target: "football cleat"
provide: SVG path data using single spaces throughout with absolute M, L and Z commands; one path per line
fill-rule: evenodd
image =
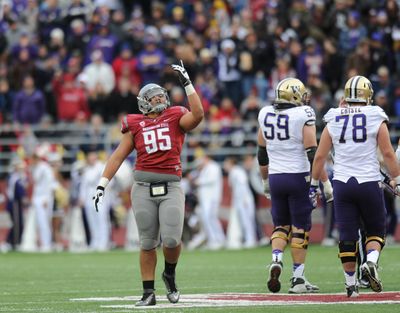
M 363 276 L 367 278 L 369 282 L 371 289 L 375 292 L 381 292 L 383 288 L 382 284 L 377 272 L 377 268 L 376 264 L 370 261 L 368 261 L 362 265 L 361 268 Z
M 280 275 L 282 271 L 283 266 L 282 262 L 272 262 L 269 267 L 269 279 L 267 283 L 268 288 L 271 292 L 275 293 L 279 292 L 281 288 L 281 284 L 279 280 Z
M 370 284 L 368 279 L 366 277 L 362 276 L 357 282 L 357 286 L 362 289 L 366 289 L 370 288 Z
M 308 289 L 310 293 L 318 293 L 320 289 L 318 289 L 320 288 L 316 285 L 311 284 L 304 276 L 306 288 Z
M 175 275 L 167 275 L 164 271 L 162 274 L 162 280 L 164 281 L 167 291 L 167 297 L 170 303 L 176 303 L 178 302 L 180 297 L 180 293 L 175 283 Z
M 351 286 L 345 285 L 346 287 L 347 297 L 351 298 L 354 297 L 358 297 L 359 295 L 358 286 L 356 285 L 349 285 Z
M 291 280 L 291 287 L 290 287 L 288 292 L 292 294 L 315 293 L 319 292 L 319 287 L 310 283 L 309 283 L 305 277 L 292 277 Z
M 142 298 L 134 305 L 137 306 L 151 306 L 156 305 L 156 299 L 155 294 L 152 290 L 152 292 L 144 292 Z

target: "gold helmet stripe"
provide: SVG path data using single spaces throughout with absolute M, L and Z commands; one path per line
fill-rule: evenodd
M 276 90 L 276 94 L 275 96 L 278 100 L 280 97 L 280 93 L 279 95 L 281 85 L 286 81 L 292 78 L 286 78 L 279 82 L 275 90 Z
M 361 76 L 355 76 L 351 82 L 350 87 L 350 98 L 351 98 L 355 99 L 357 96 L 357 86 L 358 82 L 361 78 Z

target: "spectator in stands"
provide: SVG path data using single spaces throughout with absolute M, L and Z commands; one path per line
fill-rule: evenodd
M 39 6 L 38 24 L 39 38 L 41 42 L 48 42 L 51 31 L 56 28 L 62 28 L 63 19 L 61 7 L 58 4 L 58 0 L 46 0 L 44 5 Z
M 138 94 L 141 84 L 141 78 L 140 74 L 137 69 L 137 60 L 132 54 L 130 45 L 126 43 L 122 45 L 120 53 L 114 60 L 112 64 L 112 67 L 114 71 L 116 81 L 118 82 L 121 77 L 128 79 L 129 83 L 132 87 L 131 86 L 131 91 L 136 94 Z M 117 89 L 119 88 L 117 84 Z
M 390 72 L 387 66 L 383 65 L 378 68 L 376 75 L 375 75 L 371 77 L 371 82 L 374 89 L 375 93 L 378 93 L 380 91 L 384 91 L 388 99 L 389 104 L 391 107 L 394 101 L 394 93 L 395 85 L 394 81 L 390 79 Z M 390 111 L 389 110 L 388 114 L 392 114 L 394 112 Z
M 8 80 L 4 78 L 0 78 L 0 124 L 2 124 L 4 120 L 9 119 L 7 120 L 12 119 L 12 114 L 11 116 L 13 101 L 13 94 L 10 89 L 9 85 Z
M 161 73 L 166 63 L 165 55 L 162 49 L 158 47 L 158 34 L 148 33 L 144 39 L 144 48 L 140 51 L 137 56 L 137 68 L 141 75 L 143 85 L 147 84 L 151 82 L 158 83 L 161 77 Z
M 346 28 L 342 29 L 340 33 L 339 39 L 339 43 L 340 51 L 345 57 L 354 50 L 357 46 L 359 42 L 367 36 L 367 31 L 365 26 L 361 22 L 361 17 L 358 11 L 353 10 L 348 13 L 347 18 Z
M 132 86 L 130 81 L 128 77 L 121 76 L 117 82 L 117 87 L 110 95 L 108 99 L 109 104 L 106 108 L 106 118 L 105 122 L 110 123 L 116 121 L 118 117 L 121 113 L 130 114 L 140 114 L 137 101 L 137 93 L 133 92 L 133 90 L 136 91 L 135 86 Z
M 86 118 L 89 118 L 90 114 L 86 95 L 84 91 L 78 84 L 76 80 L 72 74 L 68 73 L 63 74 L 61 73 L 55 77 L 52 84 L 53 86 L 53 90 L 57 105 L 57 115 L 58 121 L 63 122 L 72 122 L 81 111 L 84 114 Z
M 90 39 L 90 35 L 87 32 L 86 26 L 84 21 L 80 19 L 74 19 L 70 25 L 71 30 L 67 33 L 66 46 L 70 55 L 77 52 L 83 57 L 86 53 L 86 48 L 88 43 Z
M 72 0 L 71 2 L 66 9 L 64 20 L 64 21 L 66 25 L 72 25 L 77 20 L 81 21 L 85 21 L 89 15 L 90 9 L 87 2 L 86 1 L 78 0 Z
M 114 34 L 110 33 L 109 26 L 109 20 L 101 20 L 97 33 L 93 35 L 90 39 L 88 44 L 86 48 L 85 64 L 89 63 L 93 53 L 98 50 L 102 52 L 103 61 L 109 64 L 111 64 L 114 59 L 116 55 L 116 50 L 119 44 L 118 39 Z
M 35 88 L 34 82 L 34 78 L 30 75 L 26 75 L 23 79 L 22 83 L 23 87 L 20 91 L 16 93 L 15 98 L 13 104 L 13 119 L 14 121 L 22 124 L 26 123 L 31 124 L 38 124 L 46 112 L 45 111 L 46 105 L 43 93 L 39 90 Z
M 222 95 L 230 98 L 233 102 L 235 107 L 239 109 L 242 98 L 242 90 L 240 81 L 242 77 L 239 67 L 239 57 L 235 42 L 230 39 L 224 39 L 221 43 L 221 50 L 218 56 L 218 78 L 222 86 Z
M 101 151 L 105 150 L 104 141 L 106 134 L 106 130 L 103 126 L 104 121 L 101 115 L 97 114 L 93 114 L 90 119 L 90 125 L 85 132 L 84 137 L 85 143 L 81 146 L 82 151 L 86 152 L 95 151 Z
M 315 39 L 311 37 L 309 37 L 304 41 L 305 51 L 301 53 L 297 61 L 297 70 L 298 78 L 302 81 L 307 82 L 311 67 L 314 71 L 314 76 L 317 71 L 317 75 L 322 79 L 323 56 L 317 43 Z
M 32 34 L 36 34 L 37 33 L 38 25 L 39 5 L 38 1 L 34 0 L 35 1 L 27 1 L 26 5 L 27 6 L 23 5 L 24 9 L 20 12 L 19 19 L 22 25 L 28 29 Z
M 92 63 L 85 66 L 82 73 L 86 76 L 86 81 L 85 86 L 88 93 L 89 101 L 89 107 L 91 112 L 101 114 L 105 118 L 106 106 L 110 104 L 107 101 L 107 97 L 112 91 L 115 87 L 115 76 L 111 65 L 103 61 L 103 56 L 101 50 L 95 50 L 92 54 Z
M 104 61 L 103 54 L 101 50 L 94 50 L 91 56 L 91 63 L 90 63 L 84 67 L 83 72 L 87 77 L 87 88 L 90 94 L 95 93 L 99 93 L 107 95 L 114 89 L 115 85 L 115 75 L 110 65 Z
M 352 69 L 360 75 L 364 75 L 366 76 L 370 75 L 371 71 L 371 60 L 370 62 L 371 57 L 369 43 L 367 39 L 363 39 L 358 42 L 355 51 L 346 56 L 344 56 L 346 60 L 345 69 L 345 73 Z

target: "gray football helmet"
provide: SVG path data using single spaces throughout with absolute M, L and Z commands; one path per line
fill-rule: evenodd
M 144 114 L 155 113 L 159 113 L 163 111 L 170 106 L 170 102 L 168 94 L 166 89 L 158 85 L 159 84 L 150 83 L 141 88 L 137 97 L 139 110 Z M 159 95 L 163 95 L 166 99 L 164 103 L 160 103 L 153 105 L 151 103 L 152 98 Z

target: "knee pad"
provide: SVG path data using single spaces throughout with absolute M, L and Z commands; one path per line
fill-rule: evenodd
M 271 239 L 271 243 L 273 239 L 280 238 L 286 241 L 287 243 L 289 240 L 289 238 L 290 230 L 288 230 L 282 227 L 277 227 L 273 230 L 272 235 L 270 241 Z
M 291 237 L 292 238 L 291 243 L 291 248 L 300 249 L 306 249 L 308 248 L 309 236 L 309 232 L 299 233 L 301 232 L 292 232 Z M 293 242 L 294 237 L 295 238 L 301 239 L 303 240 L 301 243 Z
M 163 246 L 167 248 L 174 248 L 178 246 L 180 242 L 181 241 L 179 241 L 174 238 L 170 237 L 165 237 L 167 238 L 163 238 Z
M 365 243 L 367 244 L 368 242 L 375 241 L 379 243 L 381 247 L 382 250 L 385 244 L 385 239 L 380 236 L 367 236 L 366 239 Z
M 357 241 L 339 241 L 339 253 L 338 257 L 340 258 L 342 263 L 355 262 L 356 262 L 357 259 L 358 249 Z
M 140 241 L 140 245 L 141 249 L 146 250 L 150 250 L 155 249 L 158 245 L 158 241 L 151 239 L 144 239 Z

